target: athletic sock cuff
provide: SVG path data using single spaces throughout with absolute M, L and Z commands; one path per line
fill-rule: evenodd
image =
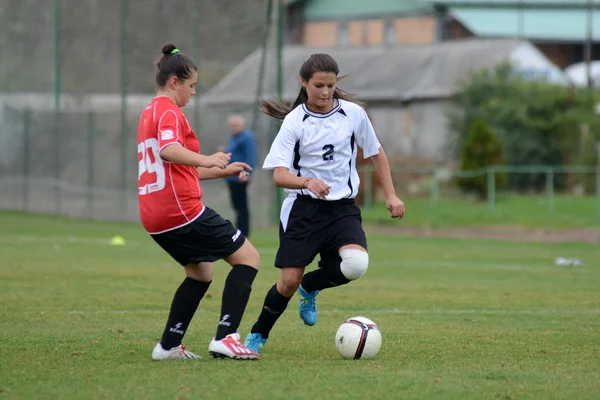
M 245 282 L 252 283 L 256 277 L 258 270 L 248 265 L 242 264 L 237 264 L 233 266 L 232 270 L 229 275 L 234 276 L 239 279 Z

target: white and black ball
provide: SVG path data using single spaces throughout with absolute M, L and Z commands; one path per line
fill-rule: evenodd
M 382 341 L 381 333 L 376 324 L 371 320 L 365 317 L 357 316 L 348 319 L 341 324 L 336 333 L 336 346 L 341 356 L 346 359 L 372 359 L 376 357 L 380 349 Z

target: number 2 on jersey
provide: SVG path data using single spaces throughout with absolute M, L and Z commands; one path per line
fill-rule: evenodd
M 322 150 L 325 151 L 322 156 L 324 161 L 333 161 L 334 159 L 335 148 L 334 145 L 328 144 L 324 146 L 323 146 Z
M 165 172 L 162 160 L 160 157 L 157 139 L 152 138 L 138 144 L 138 155 L 141 154 L 141 158 L 138 164 L 138 179 L 145 173 L 156 173 L 156 181 L 147 184 L 138 188 L 138 194 L 143 195 L 162 190 L 165 186 Z M 150 151 L 152 153 L 152 157 L 148 156 Z

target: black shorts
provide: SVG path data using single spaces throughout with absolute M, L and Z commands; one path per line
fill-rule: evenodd
M 305 267 L 312 263 L 318 253 L 321 257 L 319 267 L 336 265 L 340 263 L 339 248 L 345 245 L 355 244 L 367 249 L 366 236 L 362 227 L 362 220 L 360 208 L 356 205 L 353 199 L 343 199 L 335 201 L 316 200 L 309 196 L 298 196 L 292 206 L 287 223 L 286 230 L 280 223 L 280 244 L 275 261 L 275 266 L 279 268 L 286 267 Z
M 228 221 L 206 206 L 204 211 L 196 220 L 182 227 L 169 231 L 151 236 L 171 257 L 184 266 L 191 263 L 196 264 L 202 262 L 213 262 L 226 257 L 236 252 L 245 242 L 245 236 Z

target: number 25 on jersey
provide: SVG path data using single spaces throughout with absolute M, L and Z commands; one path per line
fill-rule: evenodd
M 150 138 L 138 144 L 138 156 L 140 155 L 138 170 L 138 180 L 142 177 L 144 173 L 156 174 L 156 178 L 154 181 L 146 180 L 150 182 L 140 187 L 138 189 L 139 196 L 162 190 L 165 186 L 165 171 L 162 160 L 160 157 L 158 146 L 158 142 L 155 138 Z

